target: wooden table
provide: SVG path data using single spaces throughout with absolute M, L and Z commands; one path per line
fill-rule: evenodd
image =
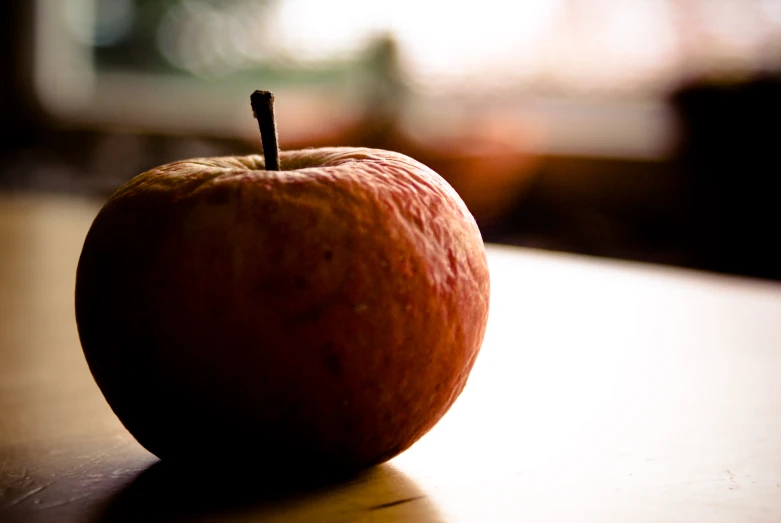
M 258 482 L 239 477 L 183 477 L 141 448 L 117 421 L 92 380 L 82 356 L 73 316 L 73 278 L 82 240 L 98 207 L 94 203 L 52 198 L 0 198 L 0 522 L 205 521 L 438 521 L 457 522 L 550 521 L 619 522 L 781 522 L 781 285 L 651 266 L 491 246 L 489 250 L 493 292 L 489 329 L 469 386 L 451 411 L 433 431 L 398 458 L 344 483 L 296 493 L 273 492 L 260 471 L 252 471 Z

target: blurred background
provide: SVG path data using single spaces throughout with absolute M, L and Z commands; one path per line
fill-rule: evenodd
M 476 216 L 486 241 L 669 264 L 781 280 L 781 249 L 776 249 L 781 210 L 773 181 L 781 172 L 781 0 L 481 0 L 478 10 L 473 2 L 421 0 L 4 0 L 0 5 L 0 193 L 52 193 L 101 200 L 134 175 L 162 163 L 192 157 L 259 152 L 260 140 L 249 106 L 249 94 L 257 87 L 274 91 L 281 148 L 333 145 L 361 145 L 401 151 L 431 166 L 451 182 Z

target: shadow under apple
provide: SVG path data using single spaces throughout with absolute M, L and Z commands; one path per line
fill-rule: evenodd
M 376 511 L 393 511 L 393 520 L 434 522 L 443 521 L 434 504 L 414 482 L 391 465 L 383 464 L 351 476 L 329 481 L 313 480 L 303 484 L 287 478 L 264 477 L 263 471 L 254 467 L 237 472 L 235 468 L 229 472 L 178 467 L 169 463 L 157 462 L 139 474 L 133 482 L 111 499 L 94 523 L 131 522 L 218 521 L 275 521 L 294 522 L 358 520 Z

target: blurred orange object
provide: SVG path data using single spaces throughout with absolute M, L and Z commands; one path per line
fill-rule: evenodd
M 525 134 L 514 121 L 492 118 L 485 118 L 453 135 L 424 141 L 419 139 L 413 140 L 408 144 L 409 149 L 407 153 L 432 168 L 451 183 L 481 224 L 488 223 L 498 219 L 507 212 L 521 199 L 535 178 L 539 161 L 537 156 L 524 146 Z
M 533 151 L 531 134 L 514 120 L 493 116 L 484 116 L 468 126 L 462 125 L 450 128 L 443 122 L 440 132 L 417 136 L 396 122 L 383 122 L 367 117 L 349 126 L 334 129 L 328 133 L 308 137 L 307 143 L 287 142 L 282 145 L 289 149 L 335 145 L 371 147 L 401 152 L 427 165 L 448 181 L 457 191 L 479 223 L 483 225 L 497 221 L 521 200 L 536 176 L 539 158 Z

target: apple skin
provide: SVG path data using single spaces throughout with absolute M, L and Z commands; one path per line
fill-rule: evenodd
M 282 171 L 265 171 L 263 156 L 210 158 L 176 162 L 140 174 L 117 191 L 98 214 L 85 240 L 77 271 L 75 300 L 78 331 L 90 371 L 116 415 L 143 446 L 163 460 L 227 466 L 259 463 L 265 471 L 294 471 L 317 474 L 361 469 L 388 460 L 407 448 L 434 426 L 461 393 L 482 343 L 488 315 L 489 277 L 484 246 L 476 223 L 459 196 L 440 176 L 419 162 L 398 153 L 366 148 L 321 148 L 280 153 Z

